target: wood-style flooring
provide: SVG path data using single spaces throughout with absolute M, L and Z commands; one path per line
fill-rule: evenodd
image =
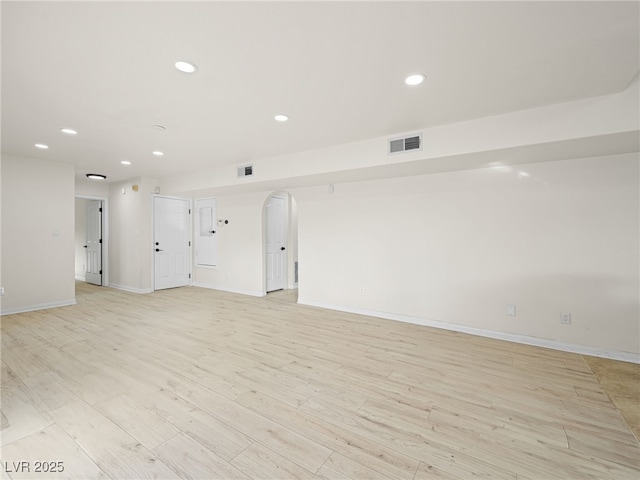
M 77 283 L 78 305 L 2 317 L 2 409 L 1 442 L 2 478 L 77 479 L 199 478 L 204 479 L 456 479 L 479 478 L 522 479 L 638 479 L 640 475 L 640 445 L 623 417 L 582 356 L 391 321 L 297 305 L 285 293 L 259 298 L 196 288 L 184 288 L 139 295 Z M 35 472 L 38 462 L 47 462 L 45 468 L 64 472 Z

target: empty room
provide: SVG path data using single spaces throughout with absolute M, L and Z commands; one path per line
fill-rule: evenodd
M 502 2 L 427 2 L 1 1 L 0 297 L 1 379 L 0 479 L 471 479 L 636 479 L 640 478 L 640 3 L 636 1 Z

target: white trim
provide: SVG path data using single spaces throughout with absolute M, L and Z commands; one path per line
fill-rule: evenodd
M 192 286 L 197 287 L 215 290 L 226 291 L 224 292 L 234 293 L 252 296 L 257 297 L 263 297 L 267 295 L 261 291 L 255 290 L 249 290 L 237 289 L 222 287 L 217 286 L 213 284 L 197 282 L 193 282 Z
M 150 288 L 145 289 L 141 289 L 127 286 L 114 284 L 110 284 L 111 289 L 112 288 L 132 293 L 141 294 L 143 294 L 152 293 L 154 290 Z
M 568 352 L 605 358 L 640 364 L 640 354 L 638 353 L 620 351 L 599 347 L 567 343 L 554 340 L 482 329 L 415 317 L 331 304 L 298 297 L 299 304 L 346 312 L 408 323 L 496 339 Z
M 84 281 L 82 282 L 86 281 L 86 278 L 84 276 L 76 275 L 75 278 L 75 280 L 80 281 Z
M 7 315 L 27 312 L 46 309 L 53 308 L 76 305 L 77 303 L 75 297 L 74 299 L 58 301 L 54 302 L 14 308 L 4 309 L 0 312 L 1 316 Z

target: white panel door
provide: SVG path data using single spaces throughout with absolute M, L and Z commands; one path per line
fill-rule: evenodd
M 196 265 L 213 266 L 217 266 L 217 243 L 218 235 L 217 231 L 216 206 L 216 199 L 210 198 L 208 199 L 196 199 L 196 206 L 195 228 L 196 234 Z
M 154 197 L 154 248 L 155 262 L 154 289 L 157 290 L 190 285 L 190 254 L 191 250 L 190 231 L 190 204 L 189 200 L 160 197 Z
M 272 196 L 269 200 L 266 208 L 266 276 L 267 292 L 284 289 L 285 285 L 286 257 L 286 248 L 285 244 L 286 234 L 286 204 L 284 198 L 277 196 Z
M 102 285 L 102 201 L 88 201 L 86 205 L 85 216 L 86 214 L 86 265 L 85 278 L 86 282 L 98 285 Z

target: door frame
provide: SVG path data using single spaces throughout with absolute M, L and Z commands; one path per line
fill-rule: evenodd
M 188 201 L 189 207 L 189 230 L 188 228 L 190 245 L 189 264 L 189 282 L 187 286 L 193 286 L 194 279 L 193 276 L 194 252 L 193 223 L 193 199 L 175 196 L 156 194 L 151 195 L 151 240 L 150 245 L 152 257 L 151 266 L 151 273 L 152 287 L 153 291 L 156 291 L 155 260 L 155 240 L 156 224 L 155 199 L 160 198 L 171 199 L 175 200 Z
M 294 257 L 294 250 L 297 250 L 297 244 L 294 249 L 292 238 L 292 229 L 297 229 L 297 224 L 293 225 L 291 212 L 293 196 L 289 192 L 282 190 L 278 190 L 268 194 L 265 199 L 262 206 L 262 240 L 261 244 L 262 252 L 262 295 L 267 296 L 267 273 L 266 246 L 267 224 L 267 206 L 272 196 L 279 196 L 285 199 L 285 220 L 284 224 L 287 253 L 285 257 L 284 286 L 284 290 L 289 290 L 298 288 L 298 283 L 294 283 L 294 279 L 290 275 L 290 267 L 296 259 Z
M 101 218 L 102 224 L 102 248 L 101 255 L 102 272 L 101 286 L 109 286 L 109 224 L 108 220 L 109 216 L 109 206 L 108 197 L 89 195 L 76 194 L 74 198 L 89 200 L 102 201 L 102 214 Z

